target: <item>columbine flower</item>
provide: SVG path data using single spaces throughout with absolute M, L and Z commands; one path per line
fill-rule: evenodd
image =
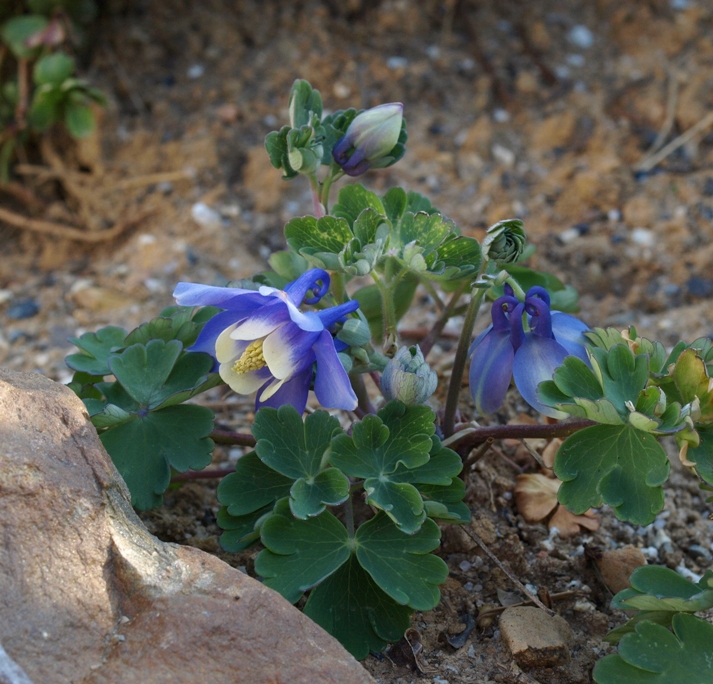
M 395 151 L 401 132 L 403 117 L 403 106 L 400 102 L 380 105 L 365 111 L 356 116 L 349 126 L 344 136 L 337 141 L 332 150 L 333 158 L 346 174 L 353 176 L 361 175 L 370 168 L 383 168 L 392 164 L 403 154 L 402 150 Z
M 234 391 L 240 394 L 250 394 L 257 391 L 256 407 L 291 404 L 301 413 L 305 408 L 316 362 L 314 389 L 318 400 L 324 407 L 353 410 L 358 402 L 336 351 L 346 348 L 345 344 L 335 340 L 327 328 L 358 308 L 357 300 L 314 312 L 301 312 L 298 308 L 302 301 L 312 305 L 328 292 L 330 281 L 328 273 L 320 269 L 311 269 L 281 290 L 263 285 L 257 291 L 183 283 L 177 285 L 174 295 L 179 305 L 194 306 L 212 305 L 225 309 L 207 322 L 190 351 L 207 352 L 216 358 L 215 369 Z M 310 289 L 314 296 L 305 298 Z
M 502 403 L 512 378 L 525 401 L 541 413 L 556 418 L 565 417 L 563 413 L 541 403 L 537 397 L 537 387 L 540 382 L 551 379 L 554 371 L 568 355 L 575 355 L 589 364 L 582 333 L 589 329 L 584 323 L 570 315 L 550 310 L 550 296 L 544 288 L 536 286 L 529 289 L 522 304 L 513 295 L 513 290 L 506 284 L 506 294 L 494 301 L 491 311 L 493 324 L 476 339 L 471 348 L 472 357 L 469 377 L 472 396 L 479 412 L 485 414 L 493 413 Z M 530 331 L 526 333 L 523 326 L 523 314 L 527 314 Z
M 422 404 L 433 394 L 437 386 L 438 376 L 429 366 L 425 360 L 420 348 L 416 346 L 400 348 L 392 359 L 385 366 L 381 380 L 381 389 L 387 401 L 397 399 L 408 405 Z

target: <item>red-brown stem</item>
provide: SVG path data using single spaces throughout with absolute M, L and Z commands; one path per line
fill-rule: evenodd
M 229 430 L 220 429 L 216 429 L 211 433 L 210 437 L 216 444 L 253 447 L 257 444 L 255 439 L 251 434 L 234 432 Z
M 25 117 L 27 112 L 29 99 L 29 62 L 27 58 L 20 58 L 18 61 L 18 100 L 15 112 L 15 118 L 17 123 L 20 128 L 24 128 L 25 124 Z
M 566 437 L 580 430 L 598 424 L 592 421 L 585 420 L 566 423 L 546 424 L 497 425 L 480 427 L 464 434 L 462 438 L 450 443 L 449 447 L 459 452 L 466 452 L 491 438 L 495 440 L 506 439 L 515 439 L 538 438 L 550 439 Z M 454 437 L 458 437 L 456 432 Z
M 218 469 L 199 471 L 189 471 L 182 473 L 178 473 L 171 478 L 171 483 L 183 482 L 187 481 L 207 479 L 219 479 L 236 471 L 235 468 L 228 468 L 226 469 Z

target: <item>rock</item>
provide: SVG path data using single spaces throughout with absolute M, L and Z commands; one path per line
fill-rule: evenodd
M 603 552 L 601 557 L 594 559 L 600 572 L 603 582 L 613 594 L 630 587 L 629 577 L 636 568 L 648 564 L 641 549 L 631 546 L 626 546 L 618 549 Z
M 69 389 L 39 375 L 0 370 L 0 595 L 0 643 L 8 658 L 36 684 L 190 683 L 283 682 L 310 684 L 339 682 L 366 684 L 374 681 L 339 643 L 273 591 L 211 555 L 196 549 L 162 542 L 150 535 L 130 506 L 128 491 L 102 446 L 80 400 Z
M 534 131 L 531 142 L 531 148 L 535 151 L 541 152 L 551 150 L 557 147 L 566 147 L 575 131 L 576 123 L 576 115 L 571 109 L 567 109 L 562 112 L 551 116 L 541 122 Z
M 500 617 L 500 628 L 502 635 L 516 662 L 522 669 L 530 669 L 534 667 L 552 667 L 564 664 L 569 661 L 573 637 L 571 629 L 565 620 L 557 615 L 551 616 L 539 608 L 526 606 L 507 608 Z

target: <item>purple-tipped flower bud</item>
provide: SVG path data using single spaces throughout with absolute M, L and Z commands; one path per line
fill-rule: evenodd
M 408 405 L 422 404 L 433 394 L 437 386 L 438 378 L 436 373 L 431 370 L 418 346 L 400 348 L 384 369 L 381 381 L 381 390 L 387 400 L 397 399 Z
M 356 116 L 348 128 L 345 135 L 336 142 L 332 152 L 335 162 L 350 176 L 360 175 L 370 168 L 384 168 L 397 160 L 391 153 L 399 141 L 403 119 L 403 106 L 400 102 L 380 105 L 365 111 Z

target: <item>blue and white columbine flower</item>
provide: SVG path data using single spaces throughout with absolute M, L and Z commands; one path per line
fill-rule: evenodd
M 523 303 L 518 301 L 510 287 L 506 285 L 506 294 L 494 301 L 491 311 L 493 324 L 477 338 L 471 348 L 472 357 L 469 376 L 471 393 L 480 414 L 491 414 L 501 406 L 512 378 L 525 401 L 541 413 L 553 417 L 565 417 L 563 413 L 541 403 L 537 397 L 537 387 L 541 382 L 551 379 L 555 370 L 568 355 L 575 355 L 589 364 L 583 333 L 589 329 L 581 320 L 564 313 L 550 310 L 550 296 L 544 288 L 536 286 L 529 289 Z M 523 325 L 523 313 L 528 316 L 529 332 L 525 332 Z
M 358 308 L 358 302 L 354 301 L 317 311 L 301 312 L 298 307 L 304 302 L 314 304 L 328 292 L 330 281 L 328 272 L 312 268 L 282 290 L 265 286 L 256 291 L 179 282 L 174 293 L 177 303 L 184 306 L 216 306 L 225 310 L 208 321 L 190 351 L 206 352 L 217 360 L 214 368 L 236 393 L 247 395 L 257 391 L 256 407 L 292 404 L 300 414 L 304 411 L 313 377 L 315 362 L 314 390 L 318 400 L 324 407 L 352 410 L 357 406 L 357 400 L 337 353 L 347 346 L 334 339 L 328 328 Z M 305 298 L 310 289 L 313 297 Z

